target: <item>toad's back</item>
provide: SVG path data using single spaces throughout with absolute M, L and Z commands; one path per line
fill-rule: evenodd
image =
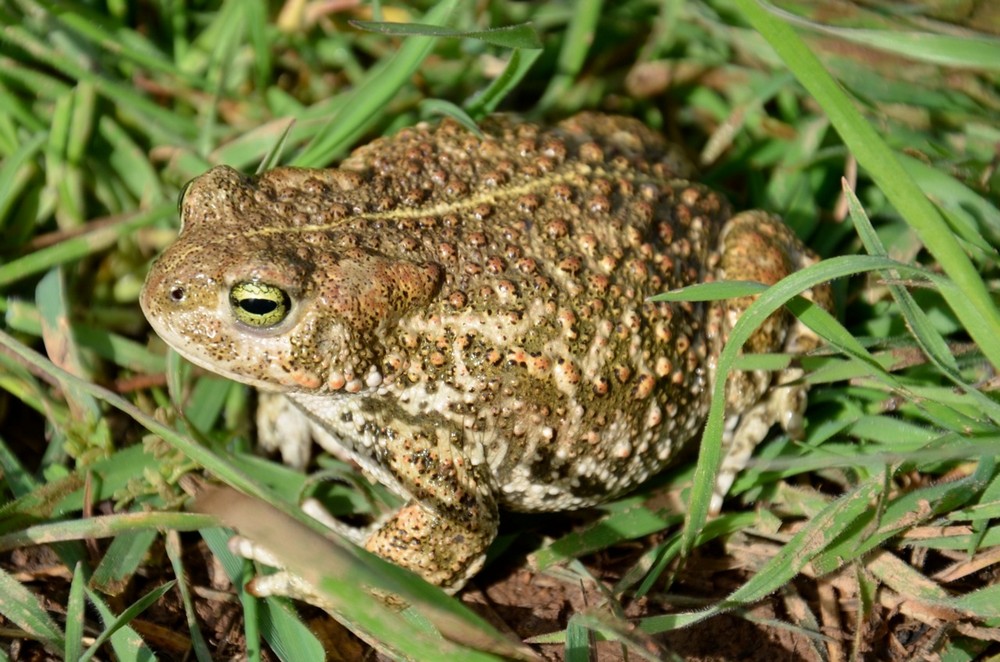
M 541 133 L 536 126 L 496 124 L 483 128 L 495 137 L 483 143 L 447 122 L 432 135 L 415 131 L 366 147 L 351 160 L 370 171 L 369 219 L 343 230 L 367 252 L 441 267 L 441 278 L 427 304 L 403 315 L 383 350 L 394 369 L 379 368 L 383 379 L 392 373 L 394 398 L 407 413 L 422 416 L 434 411 L 461 432 L 455 444 L 482 444 L 506 506 L 521 509 L 562 509 L 600 501 L 647 478 L 699 430 L 705 411 L 707 341 L 703 308 L 645 301 L 653 294 L 703 280 L 728 209 L 709 189 L 680 180 L 664 140 L 638 123 L 598 116 L 579 116 L 555 130 Z M 374 414 L 387 405 L 382 400 L 367 403 Z

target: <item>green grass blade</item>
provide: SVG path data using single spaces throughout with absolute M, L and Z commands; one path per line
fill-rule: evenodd
M 955 597 L 948 600 L 951 606 L 957 609 L 973 612 L 979 619 L 1000 619 L 1000 584 L 993 584 L 964 595 Z
M 538 50 L 542 49 L 542 43 L 532 24 L 524 24 L 505 26 L 483 30 L 461 30 L 439 25 L 415 23 L 399 23 L 351 20 L 350 24 L 360 29 L 395 36 L 422 36 L 440 38 L 473 39 L 504 48 Z
M 702 611 L 659 616 L 643 619 L 638 626 L 642 631 L 652 634 L 693 624 L 714 615 L 735 607 L 752 603 L 769 595 L 792 579 L 813 558 L 819 554 L 843 532 L 853 525 L 857 518 L 870 509 L 872 500 L 883 487 L 883 478 L 878 476 L 860 485 L 843 497 L 830 502 L 828 506 L 816 515 L 755 574 L 749 580 L 720 603 Z
M 601 15 L 603 0 L 580 0 L 573 8 L 567 31 L 563 36 L 562 46 L 559 53 L 556 72 L 538 103 L 540 109 L 549 109 L 558 104 L 582 69 L 589 49 L 594 40 L 595 31 Z
M 98 566 L 91 577 L 89 585 L 106 595 L 117 596 L 122 593 L 131 579 L 159 534 L 155 529 L 140 529 L 121 533 L 113 538 Z
M 171 216 L 175 213 L 173 205 L 161 205 L 151 210 L 140 213 L 122 222 L 98 228 L 88 233 L 66 239 L 58 243 L 35 251 L 0 266 L 0 287 L 28 277 L 55 266 L 73 261 L 108 248 L 122 237 L 131 233 L 137 228 L 158 222 Z
M 369 72 L 365 80 L 349 94 L 349 99 L 329 122 L 327 128 L 293 160 L 293 165 L 304 167 L 319 167 L 327 165 L 333 157 L 345 148 L 349 140 L 383 112 L 387 103 L 410 78 L 430 52 L 435 42 L 435 37 L 414 36 L 407 39 L 395 55 L 381 62 Z M 426 23 L 434 25 L 445 23 L 457 4 L 457 0 L 447 0 L 437 4 L 425 17 Z
M 264 90 L 268 88 L 273 75 L 272 53 L 268 43 L 267 24 L 269 19 L 267 3 L 262 0 L 250 0 L 244 2 L 247 22 L 247 32 L 255 59 L 254 73 L 258 89 Z
M 501 75 L 494 79 L 486 89 L 466 102 L 465 106 L 468 113 L 475 118 L 481 118 L 490 113 L 494 112 L 503 100 L 519 83 L 542 54 L 542 50 L 531 50 L 525 51 L 517 49 L 513 51 Z
M 165 534 L 165 549 L 176 579 L 185 615 L 187 630 L 191 637 L 193 653 L 198 662 L 211 662 L 212 655 L 203 635 L 196 616 L 195 606 L 190 588 L 186 570 L 183 564 L 183 556 L 179 532 L 174 529 L 168 529 Z
M 606 548 L 621 541 L 639 538 L 675 525 L 681 521 L 681 516 L 652 512 L 640 503 L 629 500 L 610 506 L 613 510 L 608 519 L 614 523 L 610 527 L 605 520 L 601 520 L 592 525 L 581 530 L 570 533 L 533 554 L 533 562 L 537 568 L 543 570 L 555 564 Z
M 776 7 L 770 6 L 769 10 L 790 22 L 838 38 L 918 61 L 949 67 L 965 67 L 988 71 L 1000 71 L 1000 39 L 984 35 L 966 34 L 959 36 L 929 32 L 879 30 L 838 27 L 807 20 Z
M 2 569 L 0 569 L 0 611 L 6 618 L 43 644 L 50 652 L 57 654 L 64 650 L 63 634 L 33 594 L 28 591 L 19 581 Z
M 105 115 L 99 122 L 98 131 L 101 136 L 106 139 L 112 148 L 108 161 L 109 166 L 121 177 L 121 181 L 139 203 L 140 208 L 163 201 L 165 197 L 164 189 L 144 150 L 139 147 L 119 124 Z
M 793 296 L 821 283 L 872 270 L 892 270 L 932 279 L 942 291 L 949 286 L 949 282 L 922 269 L 877 256 L 842 256 L 828 259 L 792 274 L 768 289 L 743 313 L 731 331 L 724 348 L 718 359 L 718 374 L 727 375 L 733 368 L 742 348 L 752 333 L 768 316 L 790 301 Z M 712 403 L 701 444 L 683 537 L 685 550 L 692 549 L 697 535 L 707 518 L 709 502 L 722 456 L 721 448 L 722 430 L 725 405 L 725 380 L 719 379 L 713 386 Z M 689 296 L 696 288 L 685 288 L 685 290 L 658 296 L 666 300 L 679 300 Z M 816 306 L 810 306 L 812 315 L 827 319 Z M 867 354 L 866 350 L 851 339 L 854 350 Z M 878 367 L 876 362 L 871 362 L 872 367 Z
M 45 133 L 38 133 L 24 140 L 15 153 L 3 159 L 0 165 L 0 228 L 4 224 L 10 211 L 20 200 L 29 174 L 34 168 L 32 161 L 46 143 L 47 137 Z
M 918 184 L 935 202 L 949 218 L 950 225 L 963 239 L 984 252 L 997 254 L 997 246 L 1000 242 L 1000 209 L 989 202 L 986 198 L 948 174 L 906 154 L 900 154 L 900 160 L 902 165 Z
M 82 652 L 84 625 L 86 620 L 85 605 L 85 595 L 86 579 L 84 575 L 82 563 L 77 563 L 74 569 L 69 595 L 67 600 L 64 660 L 79 660 Z
M 80 658 L 80 662 L 87 662 L 97 654 L 102 646 L 109 640 L 117 639 L 115 651 L 119 656 L 125 651 L 128 658 L 141 659 L 149 659 L 148 655 L 141 652 L 146 647 L 130 628 L 126 629 L 129 622 L 133 620 L 161 597 L 173 588 L 174 582 L 170 581 L 156 587 L 127 608 L 120 615 L 115 616 L 105 608 L 98 608 L 106 625 L 104 629 Z M 93 603 L 100 604 L 96 593 L 88 588 L 87 593 Z M 116 637 L 120 632 L 124 632 L 127 637 Z
M 482 135 L 474 119 L 463 109 L 459 106 L 449 101 L 438 99 L 428 99 L 420 103 L 421 116 L 437 116 L 446 117 L 455 120 L 471 132 L 477 135 Z
M 50 46 L 21 26 L 10 25 L 5 28 L 4 37 L 9 40 L 43 63 L 54 68 L 69 79 L 83 81 L 93 84 L 97 90 L 135 123 L 146 126 L 152 135 L 166 144 L 183 143 L 185 138 L 190 135 L 192 126 L 187 120 L 158 105 L 129 86 L 91 71 L 77 58 Z
M 820 103 L 844 142 L 905 220 L 910 224 L 928 250 L 937 260 L 956 286 L 956 291 L 942 291 L 946 299 L 995 368 L 1000 370 L 1000 343 L 994 342 L 1000 335 L 1000 314 L 977 270 L 937 211 L 899 162 L 896 156 L 875 130 L 861 115 L 852 102 L 793 30 L 764 6 L 753 0 L 735 0 L 748 20 L 768 41 L 800 82 Z
M 963 387 L 967 392 L 981 394 L 978 390 L 964 383 L 959 373 L 959 368 L 955 359 L 950 353 L 946 342 L 936 330 L 926 314 L 919 308 L 911 295 L 902 287 L 890 282 L 888 289 L 900 307 L 902 314 L 919 345 L 944 374 Z M 848 204 L 850 217 L 868 252 L 873 255 L 885 257 L 889 254 L 878 237 L 860 202 L 845 181 L 844 190 Z M 894 273 L 888 272 L 888 279 L 894 279 Z
M 574 615 L 569 621 L 566 628 L 565 642 L 566 662 L 589 662 L 597 652 L 591 649 L 591 633 L 582 623 L 578 615 Z
M 56 24 L 60 24 L 92 44 L 96 48 L 104 51 L 118 60 L 135 64 L 145 69 L 162 74 L 175 75 L 179 73 L 165 54 L 161 51 L 140 32 L 120 25 L 115 25 L 104 16 L 90 11 L 80 3 L 31 2 L 26 4 L 36 5 L 36 11 L 43 12 Z M 197 85 L 199 81 L 194 77 L 188 77 L 183 81 L 189 85 Z
M 63 541 L 110 538 L 124 534 L 153 532 L 167 528 L 179 531 L 196 531 L 216 521 L 202 514 L 168 512 L 142 512 L 95 516 L 74 520 L 38 523 L 0 536 L 0 551 L 7 551 L 26 546 L 51 544 Z M 31 513 L 23 504 L 16 512 Z M 79 510 L 82 504 L 76 502 L 74 509 Z M 63 509 L 55 509 L 54 514 L 61 514 Z M 74 484 L 79 490 L 82 486 L 79 481 Z M 61 498 L 67 495 L 56 495 Z M 5 510 L 5 515 L 11 514 Z

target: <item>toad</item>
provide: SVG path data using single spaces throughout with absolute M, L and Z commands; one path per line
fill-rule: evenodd
M 308 422 L 319 443 L 353 459 L 366 473 L 402 496 L 406 503 L 362 541 L 366 548 L 453 592 L 480 568 L 503 509 L 534 512 L 582 508 L 619 496 L 661 470 L 701 434 L 716 373 L 715 362 L 732 325 L 750 302 L 656 303 L 651 295 L 707 280 L 750 280 L 770 284 L 817 260 L 777 217 L 758 211 L 735 213 L 721 196 L 689 177 L 674 148 L 660 135 L 633 119 L 586 113 L 549 128 L 500 116 L 486 119 L 479 135 L 451 120 L 407 129 L 359 148 L 336 169 L 276 168 L 253 178 L 221 165 L 192 181 L 182 192 L 180 236 L 152 266 L 141 296 L 141 306 L 156 332 L 183 356 L 206 369 L 280 396 Z M 806 389 L 791 369 L 780 373 L 753 372 L 728 375 L 724 458 L 715 506 L 773 423 L 795 433 L 801 428 Z M 808 351 L 819 341 L 790 315 L 779 311 L 756 331 L 745 351 Z M 829 289 L 818 288 L 807 295 L 829 309 Z

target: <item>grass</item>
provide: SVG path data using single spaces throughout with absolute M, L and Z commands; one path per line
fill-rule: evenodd
M 758 461 L 739 477 L 720 517 L 706 518 L 720 448 L 722 407 L 712 409 L 698 457 L 533 551 L 531 569 L 592 590 L 599 603 L 572 612 L 554 631 L 531 638 L 535 650 L 576 660 L 617 649 L 639 658 L 666 657 L 671 645 L 665 632 L 771 600 L 784 620 L 770 627 L 796 633 L 818 659 L 894 659 L 895 651 L 959 660 L 998 654 L 1000 515 L 1000 409 L 995 388 L 1000 352 L 996 282 L 1000 222 L 996 146 L 1000 144 L 999 21 L 986 6 L 966 16 L 897 11 L 896 6 L 844 7 L 833 22 L 811 4 L 782 3 L 782 11 L 751 1 L 490 3 L 487 10 L 453 0 L 413 7 L 366 7 L 312 16 L 319 3 L 104 3 L 0 2 L 0 309 L 5 315 L 0 337 L 0 494 L 0 614 L 5 620 L 0 657 L 15 656 L 14 645 L 71 659 L 177 657 L 188 648 L 201 661 L 232 653 L 255 659 L 319 659 L 329 647 L 286 600 L 251 598 L 241 586 L 257 569 L 228 551 L 229 524 L 253 538 L 291 540 L 281 560 L 317 585 L 355 635 L 377 650 L 414 659 L 524 657 L 529 655 L 462 603 L 349 545 L 321 537 L 296 504 L 313 494 L 347 515 L 369 515 L 391 498 L 328 458 L 311 478 L 254 455 L 247 389 L 192 371 L 151 336 L 135 301 L 149 260 L 172 240 L 179 186 L 218 162 L 253 172 L 282 143 L 279 162 L 324 167 L 369 138 L 445 113 L 468 122 L 500 108 L 543 120 L 595 107 L 639 116 L 705 159 L 705 178 L 743 206 L 776 210 L 826 259 L 763 293 L 733 332 L 737 340 L 784 304 L 827 341 L 828 351 L 801 360 L 812 386 L 805 439 L 775 435 L 757 450 Z M 747 569 L 735 590 L 706 604 L 690 603 L 684 572 L 718 550 Z M 220 610 L 206 619 L 205 579 L 195 550 L 215 558 L 239 602 L 206 601 Z M 739 356 L 736 341 L 719 358 L 720 367 L 780 369 L 789 357 Z M 239 652 L 225 648 L 211 627 L 238 604 L 243 616 Z M 805 303 L 797 294 L 833 279 L 839 306 L 833 317 Z M 758 292 L 745 283 L 694 287 L 668 296 L 710 298 Z M 405 596 L 411 607 L 399 615 L 367 597 L 363 583 Z M 205 496 L 205 475 L 258 500 L 223 494 L 224 508 Z M 647 496 L 684 493 L 684 508 L 663 508 Z M 153 625 L 171 622 L 182 643 L 165 641 Z M 25 561 L 43 559 L 56 571 L 47 579 Z M 600 560 L 628 549 L 635 553 L 616 567 Z M 927 626 L 931 634 L 904 641 L 902 631 Z

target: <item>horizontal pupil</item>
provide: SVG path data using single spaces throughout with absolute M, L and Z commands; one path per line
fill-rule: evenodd
M 278 307 L 278 303 L 272 299 L 250 298 L 239 300 L 239 306 L 248 313 L 255 315 L 265 315 L 274 311 Z

